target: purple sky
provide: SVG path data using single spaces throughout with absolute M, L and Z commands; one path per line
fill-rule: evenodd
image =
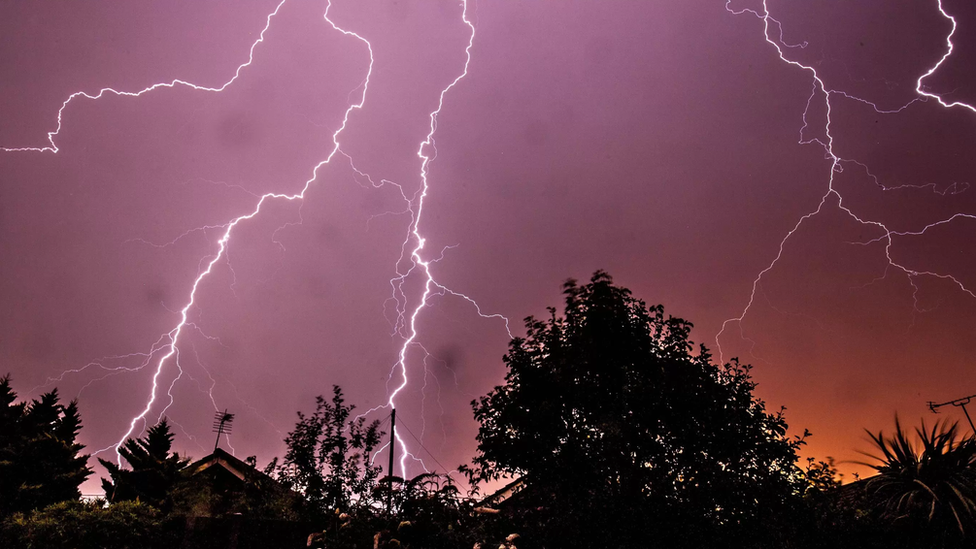
M 696 325 L 693 337 L 727 358 L 754 364 L 759 394 L 798 431 L 813 431 L 805 454 L 836 457 L 845 473 L 866 470 L 846 461 L 869 449 L 863 430 L 891 429 L 896 411 L 907 424 L 937 420 L 925 407 L 976 392 L 976 113 L 965 106 L 947 108 L 916 92 L 916 82 L 945 55 L 951 24 L 937 2 L 468 2 L 466 15 L 476 30 L 466 75 L 442 97 L 418 232 L 425 240 L 419 256 L 440 285 L 476 301 L 483 315 L 505 315 L 515 335 L 523 333 L 521 319 L 561 304 L 560 283 L 604 269 L 647 301 Z M 199 279 L 174 355 L 162 363 L 150 424 L 163 413 L 175 423 L 179 451 L 200 458 L 211 450 L 214 408 L 237 413 L 231 445 L 239 456 L 257 454 L 261 463 L 281 453 L 296 412 L 335 384 L 363 411 L 385 403 L 400 381 L 398 355 L 427 280 L 423 264 L 411 269 L 412 230 L 423 184 L 419 154 L 443 90 L 464 73 L 470 30 L 458 1 L 285 1 L 253 49 L 277 2 L 0 3 L 0 148 L 49 148 L 61 106 L 75 92 L 138 91 L 177 79 L 221 92 L 178 84 L 131 96 L 74 97 L 62 110 L 56 151 L 0 151 L 0 373 L 9 372 L 22 397 L 55 388 L 80 399 L 84 442 L 105 458 L 142 411 L 161 360 Z M 502 381 L 508 334 L 500 317 L 480 317 L 476 306 L 458 295 L 430 295 L 406 354 L 409 385 L 396 397 L 405 442 L 432 470 L 468 462 L 476 431 L 468 402 Z M 976 10 L 967 1 L 943 0 L 944 11 L 957 16 L 954 53 L 923 83 L 924 92 L 976 104 Z M 263 193 L 304 194 L 304 200 L 265 199 L 258 214 L 233 226 L 227 247 L 219 248 L 230 221 L 253 213 Z

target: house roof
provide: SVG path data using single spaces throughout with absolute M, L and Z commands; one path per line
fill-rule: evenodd
M 197 475 L 214 467 L 225 470 L 243 482 L 251 482 L 263 479 L 273 480 L 269 476 L 223 450 L 218 447 L 213 453 L 189 465 L 188 468 L 190 475 Z
M 507 506 L 507 502 L 524 489 L 527 485 L 524 477 L 520 477 L 501 488 L 492 494 L 487 496 L 478 503 L 474 510 L 480 513 L 496 513 L 502 508 Z
M 872 479 L 877 479 L 879 475 L 875 475 L 865 478 L 860 478 L 853 482 L 842 485 L 836 490 L 835 495 L 838 502 L 848 506 L 856 506 L 868 493 L 868 489 L 871 483 Z

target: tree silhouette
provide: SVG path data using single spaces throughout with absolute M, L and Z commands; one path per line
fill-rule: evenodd
M 614 285 L 609 275 L 599 270 L 583 287 L 571 280 L 564 285 L 566 303 L 563 317 L 551 308 L 549 320 L 526 319 L 527 336 L 513 339 L 504 360 L 508 368 L 506 382 L 472 404 L 479 425 L 478 451 L 468 472 L 474 480 L 496 480 L 504 476 L 524 476 L 528 487 L 522 497 L 526 509 L 544 510 L 531 520 L 547 526 L 539 534 L 568 546 L 620 545 L 631 546 L 646 544 L 645 535 L 668 536 L 687 545 L 715 541 L 720 533 L 730 537 L 736 532 L 752 531 L 790 506 L 802 491 L 802 475 L 796 464 L 799 438 L 789 438 L 783 413 L 767 414 L 763 402 L 754 396 L 749 366 L 735 362 L 714 366 L 705 347 L 692 354 L 691 323 L 665 315 L 661 306 L 648 307 L 628 290 Z
M 371 464 L 371 457 L 380 440 L 379 420 L 366 425 L 364 418 L 350 419 L 354 406 L 346 404 L 340 387 L 335 385 L 331 402 L 319 395 L 315 412 L 308 416 L 298 411 L 298 421 L 285 440 L 288 449 L 282 464 L 276 467 L 277 477 L 303 494 L 315 512 L 320 514 L 336 509 L 347 510 L 354 505 L 363 507 L 369 504 L 381 467 Z
M 118 450 L 120 455 L 128 463 L 130 468 L 126 469 L 104 459 L 98 459 L 110 474 L 110 479 L 102 478 L 102 486 L 109 502 L 133 501 L 138 500 L 164 510 L 168 510 L 172 490 L 189 461 L 171 450 L 174 437 L 165 418 L 149 429 L 144 437 L 136 439 L 128 438 Z
M 408 520 L 416 521 L 421 520 L 429 520 L 439 514 L 444 514 L 456 510 L 460 504 L 460 492 L 449 476 L 433 472 L 425 472 L 408 479 L 397 476 L 386 476 L 379 480 L 375 493 L 375 498 L 379 501 L 386 501 L 391 485 L 393 490 L 392 499 L 396 516 Z
M 9 375 L 0 378 L 0 518 L 15 512 L 25 512 L 65 500 L 75 500 L 80 497 L 79 486 L 92 472 L 87 466 L 88 455 L 78 455 L 84 446 L 75 441 L 82 424 L 76 401 L 72 401 L 66 406 L 61 404 L 57 389 L 53 390 L 30 402 L 16 402 L 17 396 L 11 387 Z

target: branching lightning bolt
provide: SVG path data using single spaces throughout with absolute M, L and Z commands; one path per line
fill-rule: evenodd
M 189 318 L 196 304 L 200 288 L 219 262 L 227 260 L 229 242 L 237 226 L 259 215 L 266 202 L 278 200 L 301 201 L 318 176 L 319 169 L 328 164 L 337 153 L 347 158 L 352 169 L 375 187 L 391 184 L 397 187 L 407 206 L 403 214 L 410 213 L 411 219 L 391 283 L 397 314 L 394 332 L 404 338 L 389 380 L 399 375 L 400 383 L 390 391 L 385 407 L 395 408 L 397 396 L 408 386 L 408 351 L 415 346 L 420 346 L 417 319 L 433 297 L 450 295 L 469 301 L 480 317 L 504 320 L 506 332 L 510 335 L 508 318 L 498 314 L 485 314 L 472 298 L 435 281 L 430 265 L 443 258 L 427 258 L 422 254 L 426 241 L 420 230 L 424 203 L 429 189 L 428 178 L 431 163 L 437 155 L 434 140 L 438 117 L 444 105 L 445 97 L 468 73 L 476 29 L 468 18 L 468 3 L 462 0 L 462 20 L 470 32 L 467 42 L 463 70 L 440 92 L 436 109 L 429 114 L 429 130 L 416 153 L 420 160 L 420 190 L 412 197 L 407 196 L 400 185 L 384 179 L 378 184 L 356 168 L 353 159 L 340 150 L 339 136 L 345 130 L 352 112 L 364 108 L 374 65 L 373 48 L 367 39 L 356 33 L 339 27 L 329 17 L 332 1 L 327 0 L 323 19 L 335 30 L 364 44 L 369 54 L 368 70 L 360 86 L 361 92 L 357 102 L 351 99 L 339 127 L 332 135 L 332 147 L 325 159 L 316 164 L 300 192 L 294 194 L 270 193 L 259 195 L 245 191 L 256 198 L 256 205 L 248 212 L 223 223 L 198 227 L 184 232 L 171 242 L 159 244 L 133 239 L 155 247 L 167 247 L 192 233 L 218 231 L 217 252 L 202 259 L 185 304 L 178 312 L 179 322 L 168 332 L 161 335 L 147 353 L 136 353 L 95 360 L 82 367 L 63 372 L 59 378 L 94 367 L 107 371 L 105 376 L 91 380 L 89 384 L 109 376 L 143 369 L 155 364 L 149 397 L 141 411 L 131 419 L 127 430 L 115 444 L 95 452 L 99 453 L 115 449 L 117 460 L 122 463 L 117 449 L 143 425 L 160 399 L 169 398 L 157 415 L 160 420 L 174 403 L 172 390 L 185 373 L 180 363 L 181 339 L 188 329 L 200 330 Z M 138 97 L 162 88 L 188 87 L 200 91 L 219 93 L 232 85 L 253 62 L 255 49 L 265 40 L 265 35 L 286 0 L 282 0 L 268 16 L 257 40 L 251 44 L 247 61 L 238 66 L 232 78 L 217 87 L 199 85 L 180 79 L 155 84 L 135 92 L 103 88 L 96 93 L 74 92 L 64 101 L 58 111 L 56 128 L 47 134 L 48 145 L 43 147 L 0 147 L 3 152 L 41 152 L 58 153 L 57 138 L 60 134 L 66 109 L 77 99 L 97 100 L 107 95 Z M 408 314 L 403 282 L 414 273 L 424 279 L 424 289 L 417 305 Z M 413 459 L 426 469 L 421 460 L 410 453 L 403 438 L 397 433 L 397 442 L 401 452 L 400 471 L 405 476 L 408 459 Z M 132 368 L 107 366 L 105 362 L 141 356 L 142 363 Z M 177 369 L 177 375 L 164 390 L 161 386 L 161 376 L 170 363 Z M 209 396 L 215 410 L 219 410 L 213 396 L 214 380 L 197 356 L 197 361 L 210 379 Z M 410 264 L 409 268 L 401 270 L 400 265 Z
M 114 447 L 119 461 L 118 449 L 152 410 L 158 398 L 160 377 L 167 363 L 171 360 L 180 372 L 166 392 L 171 399 L 159 414 L 160 419 L 173 403 L 172 388 L 183 373 L 179 363 L 180 339 L 186 329 L 193 326 L 189 319 L 189 314 L 196 302 L 200 285 L 212 272 L 216 264 L 225 257 L 230 239 L 236 226 L 258 215 L 266 202 L 270 200 L 303 200 L 306 192 L 316 180 L 319 169 L 330 162 L 339 149 L 338 135 L 345 129 L 352 112 L 362 108 L 365 102 L 374 61 L 372 47 L 366 39 L 356 33 L 338 27 L 328 16 L 332 4 L 329 0 L 323 18 L 335 30 L 362 42 L 368 50 L 370 60 L 367 74 L 361 86 L 362 92 L 358 102 L 352 104 L 346 109 L 341 125 L 332 135 L 333 146 L 327 157 L 313 168 L 312 175 L 305 183 L 301 191 L 295 194 L 269 193 L 261 195 L 252 211 L 233 219 L 224 225 L 201 227 L 193 231 L 221 228 L 223 232 L 217 243 L 219 247 L 215 255 L 203 260 L 204 267 L 199 272 L 192 285 L 187 302 L 179 312 L 180 320 L 176 326 L 162 337 L 146 356 L 146 361 L 140 368 L 145 367 L 156 353 L 166 351 L 156 363 L 150 395 L 142 411 L 131 419 L 128 430 L 114 446 L 99 451 L 105 451 Z M 266 18 L 266 23 L 258 38 L 251 46 L 247 61 L 239 66 L 232 78 L 219 87 L 202 86 L 178 79 L 167 83 L 158 83 L 137 92 L 118 91 L 111 88 L 103 88 L 96 94 L 81 92 L 72 93 L 63 103 L 58 113 L 56 130 L 48 134 L 49 146 L 40 148 L 32 147 L 4 148 L 0 150 L 11 152 L 59 152 L 55 140 L 61 129 L 64 111 L 73 100 L 80 97 L 96 100 L 108 94 L 122 96 L 137 97 L 161 88 L 172 88 L 178 85 L 190 87 L 196 90 L 219 93 L 238 79 L 244 69 L 251 65 L 255 50 L 263 41 L 274 16 L 279 12 L 286 0 L 282 0 Z
M 890 268 L 902 272 L 913 289 L 912 293 L 916 312 L 918 310 L 916 278 L 924 276 L 950 281 L 968 296 L 976 298 L 974 291 L 952 275 L 931 270 L 914 268 L 895 261 L 891 254 L 894 237 L 920 235 L 933 228 L 963 218 L 976 220 L 976 215 L 960 213 L 913 231 L 893 231 L 880 221 L 863 218 L 844 205 L 844 198 L 834 186 L 835 175 L 843 171 L 845 163 L 853 164 L 863 169 L 878 184 L 877 179 L 863 163 L 838 156 L 834 150 L 834 138 L 831 132 L 832 97 L 839 97 L 867 104 L 880 114 L 895 114 L 903 111 L 915 103 L 933 100 L 945 108 L 962 108 L 976 113 L 976 107 L 962 102 L 946 102 L 939 95 L 926 91 L 923 83 L 952 55 L 953 47 L 952 38 L 957 28 L 956 19 L 945 11 L 941 0 L 937 0 L 937 8 L 942 16 L 951 22 L 952 27 L 946 38 L 946 51 L 939 61 L 916 80 L 916 98 L 896 109 L 881 109 L 873 102 L 827 86 L 814 67 L 788 58 L 783 48 L 798 47 L 783 43 L 782 24 L 770 15 L 766 0 L 762 1 L 762 10 L 744 9 L 732 9 L 730 0 L 726 4 L 726 10 L 735 15 L 751 14 L 763 21 L 764 39 L 775 49 L 780 61 L 811 74 L 813 81 L 813 90 L 804 110 L 800 144 L 820 144 L 831 164 L 826 190 L 815 209 L 800 217 L 780 242 L 776 253 L 771 262 L 761 270 L 753 281 L 748 301 L 739 316 L 725 320 L 715 338 L 720 360 L 725 360 L 720 340 L 731 324 L 738 324 L 740 338 L 754 345 L 745 335 L 742 325 L 756 299 L 763 277 L 776 267 L 783 255 L 788 242 L 804 223 L 822 212 L 830 199 L 836 200 L 838 208 L 858 223 L 879 228 L 883 236 L 854 244 L 865 245 L 884 242 L 887 262 L 885 276 Z M 804 139 L 803 132 L 808 124 L 807 117 L 810 107 L 818 94 L 822 94 L 826 113 L 824 124 L 825 142 L 818 138 Z M 917 185 L 886 187 L 879 184 L 885 190 L 909 187 L 922 188 L 930 185 Z M 950 187 L 955 193 L 959 187 L 968 188 L 968 183 L 953 183 Z M 777 37 L 773 37 L 774 28 L 779 32 Z
M 259 214 L 264 203 L 269 200 L 280 199 L 291 201 L 304 199 L 305 194 L 317 177 L 319 169 L 330 162 L 339 149 L 338 135 L 346 128 L 351 112 L 361 109 L 365 103 L 374 61 L 372 48 L 368 40 L 354 32 L 345 30 L 337 26 L 328 16 L 332 4 L 329 0 L 323 19 L 335 30 L 359 40 L 366 45 L 370 58 L 369 69 L 361 87 L 362 93 L 358 102 L 351 105 L 346 109 L 342 122 L 332 136 L 333 146 L 327 157 L 313 168 L 311 177 L 307 180 L 299 193 L 295 194 L 267 193 L 261 196 L 253 210 L 249 213 L 235 218 L 227 224 L 223 234 L 218 241 L 218 250 L 198 275 L 192 286 L 189 300 L 180 313 L 181 321 L 169 334 L 170 344 L 167 351 L 159 361 L 152 380 L 152 389 L 150 397 L 141 413 L 132 419 L 128 430 L 116 445 L 116 450 L 133 432 L 137 424 L 142 421 L 151 410 L 156 399 L 159 379 L 166 361 L 175 356 L 175 363 L 179 368 L 179 351 L 178 342 L 184 328 L 188 326 L 188 315 L 196 300 L 198 288 L 202 282 L 212 271 L 217 262 L 224 257 L 234 228 L 241 222 L 251 219 Z M 251 63 L 254 49 L 263 39 L 272 18 L 284 3 L 283 0 L 268 18 L 268 24 L 262 32 L 257 42 L 253 44 L 248 62 L 240 67 L 234 77 L 235 80 L 243 67 Z M 168 391 L 170 401 L 160 414 L 160 418 L 172 404 L 172 395 Z M 233 79 L 220 88 L 205 90 L 219 92 L 232 83 Z
M 511 337 L 508 319 L 499 314 L 484 314 L 474 299 L 464 294 L 449 289 L 435 280 L 430 265 L 440 259 L 426 259 L 422 254 L 426 241 L 420 230 L 424 201 L 429 190 L 428 177 L 431 163 L 437 157 L 434 137 L 437 127 L 437 119 L 444 105 L 445 97 L 468 73 L 475 36 L 475 27 L 468 17 L 468 1 L 462 0 L 462 20 L 470 32 L 465 51 L 465 60 L 463 71 L 440 92 L 436 109 L 429 114 L 429 131 L 416 153 L 421 160 L 420 172 L 421 188 L 411 205 L 415 202 L 416 209 L 411 208 L 412 220 L 401 249 L 401 257 L 397 264 L 397 276 L 391 279 L 398 315 L 395 328 L 399 332 L 401 327 L 407 332 L 390 379 L 399 374 L 400 382 L 390 393 L 386 407 L 396 408 L 396 398 L 407 386 L 409 382 L 407 363 L 407 354 L 411 347 L 418 344 L 417 320 L 432 296 L 449 294 L 464 299 L 475 306 L 478 315 L 484 318 L 495 318 L 504 320 L 506 330 Z M 424 289 L 419 301 L 410 314 L 406 315 L 404 295 L 402 285 L 413 272 L 418 272 L 424 281 Z M 396 437 L 401 450 L 399 465 L 402 477 L 406 478 L 406 461 L 413 458 L 423 466 L 423 462 L 410 453 L 402 436 L 397 432 Z M 398 269 L 405 256 L 409 256 L 410 268 L 404 271 Z

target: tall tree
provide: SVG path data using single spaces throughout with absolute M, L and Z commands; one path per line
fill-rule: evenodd
M 315 412 L 308 416 L 299 411 L 295 429 L 284 439 L 288 449 L 281 466 L 276 469 L 277 476 L 305 495 L 312 508 L 318 512 L 328 512 L 335 509 L 347 510 L 354 504 L 364 506 L 369 504 L 381 467 L 372 464 L 371 457 L 383 434 L 379 429 L 379 420 L 366 425 L 365 418 L 349 419 L 356 406 L 346 404 L 340 387 L 335 385 L 331 402 L 319 395 Z
M 159 423 L 149 429 L 144 437 L 136 439 L 128 438 L 118 450 L 120 455 L 129 465 L 129 470 L 103 459 L 98 460 L 110 475 L 110 479 L 102 478 L 102 486 L 109 502 L 133 501 L 138 500 L 161 509 L 168 510 L 172 490 L 189 461 L 171 450 L 174 437 L 167 421 L 164 417 Z
M 753 528 L 794 503 L 801 492 L 802 475 L 796 464 L 799 439 L 788 437 L 783 413 L 768 413 L 763 402 L 754 396 L 750 368 L 735 361 L 716 366 L 704 346 L 692 354 L 691 323 L 665 315 L 662 306 L 648 307 L 624 288 L 613 285 L 610 275 L 598 271 L 585 286 L 569 280 L 564 286 L 566 301 L 563 317 L 551 308 L 549 320 L 526 319 L 527 337 L 513 339 L 504 360 L 508 368 L 506 382 L 472 404 L 480 425 L 477 454 L 469 474 L 475 480 L 496 480 L 503 476 L 524 476 L 529 490 L 522 499 L 537 498 L 531 507 L 546 509 L 547 536 L 561 538 L 566 545 L 641 545 L 645 532 L 674 533 L 693 546 L 695 532 L 714 540 L 718 532 L 730 535 Z
M 75 500 L 80 497 L 79 486 L 92 472 L 87 466 L 88 455 L 79 455 L 84 446 L 75 441 L 82 424 L 76 401 L 72 401 L 66 406 L 60 403 L 60 398 L 56 389 L 30 402 L 17 402 L 17 396 L 10 384 L 9 375 L 0 378 L 0 518 L 15 512 L 25 512 L 64 500 Z

